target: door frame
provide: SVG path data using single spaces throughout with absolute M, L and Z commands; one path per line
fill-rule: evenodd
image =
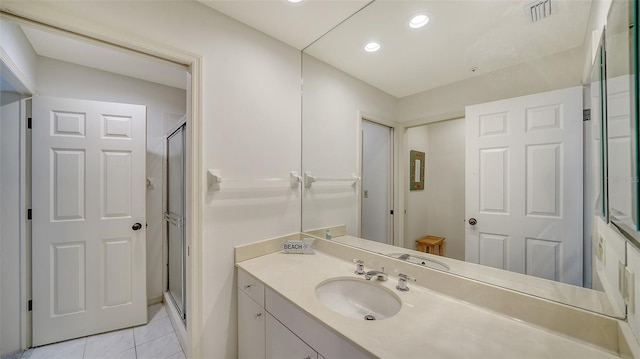
M 16 206 L 11 208 L 16 211 L 15 216 L 18 222 L 14 223 L 18 241 L 16 250 L 11 249 L 4 255 L 14 257 L 14 263 L 8 261 L 10 266 L 8 271 L 3 272 L 2 276 L 17 275 L 17 293 L 11 293 L 12 299 L 18 298 L 18 308 L 11 308 L 18 311 L 17 321 L 11 324 L 17 327 L 17 336 L 15 343 L 12 339 L 7 345 L 13 351 L 2 354 L 11 356 L 14 352 L 13 347 L 17 344 L 20 349 L 31 345 L 31 313 L 28 309 L 28 301 L 31 297 L 31 264 L 30 247 L 31 225 L 27 215 L 27 210 L 30 206 L 30 183 L 31 169 L 29 165 L 31 156 L 31 142 L 30 135 L 27 130 L 27 118 L 31 116 L 30 93 L 14 85 L 15 80 L 9 80 L 19 98 L 16 102 L 18 109 L 17 118 L 0 119 L 0 121 L 12 122 L 18 121 L 10 125 L 17 127 L 17 151 L 16 156 L 17 180 L 14 184 L 11 180 L 8 184 L 13 187 L 17 193 L 17 201 Z M 0 63 L 3 67 L 6 59 L 0 59 Z
M 84 22 L 69 14 L 52 11 L 45 6 L 35 3 L 25 3 L 19 12 L 13 14 L 0 10 L 0 19 L 11 21 L 18 24 L 33 26 L 46 31 L 50 31 L 97 41 L 105 45 L 136 52 L 143 56 L 149 56 L 187 66 L 188 77 L 187 98 L 186 169 L 186 234 L 188 241 L 189 252 L 195 254 L 187 256 L 187 281 L 188 305 L 191 315 L 187 328 L 188 340 L 187 357 L 200 357 L 202 324 L 201 305 L 201 285 L 192 285 L 192 283 L 202 283 L 202 225 L 202 209 L 200 198 L 202 198 L 202 153 L 201 149 L 202 135 L 202 56 L 147 40 L 130 34 L 124 33 L 89 22 Z M 194 180 L 198 180 L 199 185 L 193 185 Z M 26 255 L 26 251 L 20 255 Z
M 19 107 L 20 123 L 19 136 L 19 192 L 18 196 L 19 200 L 18 216 L 19 220 L 19 266 L 18 264 L 20 306 L 19 311 L 19 339 L 21 347 L 31 346 L 32 312 L 28 310 L 28 299 L 32 297 L 31 290 L 31 256 L 27 254 L 31 253 L 31 224 L 27 214 L 27 209 L 31 207 L 31 194 L 30 187 L 31 169 L 30 165 L 31 157 L 31 141 L 30 134 L 27 130 L 27 118 L 31 117 L 31 96 L 37 92 L 35 86 L 21 70 L 18 66 L 4 50 L 0 47 L 0 65 L 3 69 L 7 80 L 10 84 L 21 96 Z
M 358 151 L 356 167 L 358 171 L 358 176 L 362 179 L 362 147 L 363 143 L 362 138 L 362 125 L 363 119 L 392 129 L 392 155 L 391 162 L 392 166 L 391 171 L 391 187 L 390 196 L 392 196 L 392 201 L 390 201 L 394 214 L 391 221 L 391 245 L 399 246 L 403 246 L 403 229 L 400 223 L 403 223 L 403 215 L 400 214 L 400 208 L 403 208 L 403 202 L 401 196 L 403 189 L 400 179 L 402 166 L 400 160 L 402 158 L 400 152 L 404 127 L 399 124 L 359 110 L 357 116 L 356 130 L 357 134 L 356 144 Z M 357 191 L 356 221 L 357 229 L 357 236 L 361 237 L 362 193 L 361 189 Z

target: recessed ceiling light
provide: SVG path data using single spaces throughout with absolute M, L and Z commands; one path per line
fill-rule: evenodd
M 430 20 L 429 14 L 425 13 L 419 13 L 414 15 L 410 18 L 408 22 L 408 26 L 413 29 L 417 29 L 422 27 L 426 25 Z
M 290 3 L 296 4 L 301 2 L 303 0 L 286 0 Z
M 381 49 L 382 45 L 380 42 L 375 41 L 371 41 L 367 43 L 366 43 L 364 47 L 364 51 L 371 53 L 379 51 Z

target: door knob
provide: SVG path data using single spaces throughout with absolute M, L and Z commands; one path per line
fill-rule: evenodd
M 142 227 L 143 226 L 139 223 L 135 223 L 132 227 L 132 230 L 136 231 L 141 229 Z
M 470 218 L 468 221 L 469 224 L 471 225 L 475 225 L 477 224 L 477 220 L 474 218 Z

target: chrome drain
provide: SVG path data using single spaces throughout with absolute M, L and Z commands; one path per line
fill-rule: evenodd
M 370 321 L 376 320 L 376 318 L 372 315 L 368 314 L 370 315 L 365 315 L 364 318 L 365 320 Z

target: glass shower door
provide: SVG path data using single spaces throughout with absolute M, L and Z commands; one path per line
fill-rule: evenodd
M 168 291 L 182 319 L 186 322 L 185 287 L 186 244 L 184 224 L 185 172 L 185 153 L 184 149 L 185 139 L 185 125 L 183 125 L 167 137 L 167 209 L 165 216 L 167 227 L 168 251 Z

